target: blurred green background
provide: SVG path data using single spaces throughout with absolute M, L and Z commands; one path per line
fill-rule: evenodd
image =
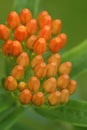
M 43 10 L 47 10 L 51 16 L 55 19 L 55 18 L 59 18 L 62 20 L 63 24 L 62 32 L 65 32 L 68 36 L 68 41 L 67 45 L 63 51 L 67 51 L 73 47 L 78 45 L 86 39 L 87 39 L 87 0 L 37 0 L 40 1 L 39 10 L 39 11 Z M 60 123 L 56 121 L 51 121 L 42 117 L 36 113 L 31 110 L 26 110 L 26 112 L 22 116 L 18 122 L 10 129 L 13 130 L 87 130 L 87 128 L 75 127 L 67 123 Z M 9 12 L 12 10 L 20 11 L 22 9 L 26 7 L 32 9 L 30 10 L 34 10 L 32 8 L 35 3 L 36 0 L 0 0 L 0 23 L 5 23 L 5 21 Z M 75 98 L 77 98 L 83 100 L 87 100 L 87 71 L 85 71 L 80 74 L 79 75 L 76 79 L 78 83 L 78 90 L 75 96 Z

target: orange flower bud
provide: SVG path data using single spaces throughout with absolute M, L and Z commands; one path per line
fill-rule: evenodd
M 36 92 L 38 91 L 40 87 L 40 83 L 39 79 L 35 76 L 33 76 L 29 79 L 28 83 L 28 86 L 31 91 Z
M 48 12 L 44 10 L 45 11 L 40 12 L 37 18 L 38 23 L 40 23 L 41 20 L 44 16 L 48 15 Z
M 60 54 L 57 54 L 57 53 L 49 57 L 48 62 L 49 63 L 56 62 L 58 66 L 60 64 L 60 60 L 61 58 Z
M 57 34 L 61 31 L 62 23 L 60 19 L 55 19 L 52 23 L 52 32 L 53 34 Z
M 16 13 L 18 12 L 12 11 L 14 12 L 10 12 L 7 19 L 7 22 L 10 27 L 10 28 L 15 29 L 18 25 L 19 27 L 20 21 L 20 19 L 18 14 Z
M 25 67 L 29 65 L 29 57 L 27 53 L 26 52 L 22 52 L 18 57 L 17 60 L 17 64 L 22 66 Z
M 24 74 L 24 68 L 22 66 L 18 65 L 17 65 L 12 69 L 12 73 L 11 73 L 14 78 L 18 80 L 22 78 Z
M 59 73 L 62 74 L 69 74 L 71 71 L 72 67 L 72 63 L 70 62 L 65 62 L 61 64 L 59 68 Z
M 59 52 L 57 51 L 61 51 L 60 50 L 61 39 L 57 37 L 55 38 L 54 38 L 50 41 L 49 46 L 50 51 L 54 53 Z
M 9 38 L 10 34 L 10 29 L 9 31 L 8 27 L 4 26 L 6 25 L 0 24 L 0 39 L 5 40 L 7 40 Z
M 21 92 L 22 90 L 26 89 L 27 86 L 25 82 L 21 81 L 20 83 L 19 81 L 18 88 Z
M 57 80 L 57 84 L 58 88 L 59 88 L 63 89 L 67 87 L 68 84 L 70 79 L 68 74 L 64 74 L 60 76 L 59 77 Z
M 26 25 L 27 30 L 29 35 L 35 34 L 37 30 L 37 23 L 36 19 L 31 19 L 30 22 L 29 21 Z
M 41 63 L 42 62 L 44 62 L 43 57 L 40 55 L 36 55 L 38 56 L 35 56 L 32 60 L 31 64 L 33 68 L 37 65 Z
M 20 17 L 20 21 L 21 19 L 22 24 L 25 24 L 29 22 L 32 18 L 32 14 L 30 10 L 26 8 L 24 8 L 21 12 Z
M 21 42 L 22 41 L 26 39 L 27 37 L 27 30 L 25 26 L 21 25 L 17 27 L 14 32 L 14 38 L 19 41 Z
M 2 53 L 3 51 L 4 55 L 8 55 L 11 54 L 11 49 L 10 49 L 12 45 L 12 40 L 8 40 L 3 44 L 2 49 Z
M 34 45 L 34 50 L 35 54 L 40 55 L 44 54 L 46 51 L 46 42 L 44 38 L 39 38 Z
M 61 40 L 60 48 L 62 48 L 66 45 L 67 39 L 67 35 L 63 33 L 59 35 L 58 34 L 58 38 L 62 39 Z
M 76 90 L 77 86 L 77 82 L 74 80 L 70 80 L 68 85 L 67 88 L 70 94 L 73 94 Z
M 51 106 L 52 105 L 58 105 L 60 103 L 61 97 L 61 93 L 58 91 L 51 93 L 48 98 L 48 100 Z
M 58 69 L 57 64 L 56 62 L 52 62 L 52 63 L 47 64 L 47 76 L 50 77 L 54 77 L 55 76 L 57 72 L 57 67 Z
M 43 17 L 42 18 L 39 22 L 39 24 L 40 28 L 44 27 L 46 25 L 50 27 L 51 29 L 52 25 L 52 19 L 50 15 L 46 15 Z
M 48 93 L 54 92 L 55 91 L 57 86 L 56 79 L 52 77 L 50 78 L 45 81 L 43 86 L 45 91 Z
M 39 106 L 43 105 L 45 101 L 45 97 L 43 93 L 42 92 L 38 92 L 34 94 L 32 100 L 32 101 L 35 105 Z
M 16 89 L 17 87 L 17 82 L 13 76 L 8 76 L 6 79 L 4 84 L 6 89 L 10 91 L 12 91 Z
M 42 78 L 46 76 L 46 64 L 42 62 L 43 63 L 38 64 L 35 68 L 34 71 L 35 75 L 39 78 Z
M 61 103 L 65 103 L 68 102 L 69 98 L 69 91 L 67 89 L 63 89 L 61 92 Z
M 13 56 L 18 56 L 22 51 L 22 47 L 20 42 L 18 41 L 13 41 L 10 47 L 10 54 Z
M 29 49 L 33 49 L 35 43 L 37 39 L 37 36 L 35 35 L 31 35 L 28 39 L 26 43 L 27 48 Z
M 40 38 L 43 37 L 47 42 L 51 37 L 51 28 L 49 26 L 45 26 L 42 28 L 41 29 L 39 32 L 38 37 Z
M 32 98 L 32 95 L 30 91 L 28 90 L 30 89 L 24 89 L 24 90 L 20 92 L 19 99 L 22 104 L 29 104 Z

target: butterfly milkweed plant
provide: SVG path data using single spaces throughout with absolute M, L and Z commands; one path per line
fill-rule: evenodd
M 76 80 L 77 75 L 83 71 L 87 67 L 87 63 L 84 59 L 87 55 L 87 41 L 86 41 L 79 45 L 71 48 L 67 51 L 63 51 L 69 43 L 68 42 L 68 34 L 62 30 L 63 26 L 63 22 L 59 17 L 53 18 L 51 14 L 45 8 L 39 11 L 39 0 L 35 0 L 35 2 L 28 2 L 28 4 L 32 4 L 30 9 L 26 6 L 22 8 L 20 0 L 20 5 L 18 4 L 19 11 L 15 8 L 10 11 L 7 16 L 3 23 L 0 22 L 0 129 L 3 130 L 11 129 L 18 119 L 20 121 L 24 113 L 27 113 L 32 124 L 36 127 L 31 130 L 38 130 L 38 129 L 42 130 L 41 127 L 37 129 L 37 124 L 32 120 L 32 116 L 35 116 L 34 113 L 38 116 L 34 117 L 39 121 L 44 119 L 48 120 L 56 125 L 57 129 L 58 130 L 61 125 L 70 124 L 73 126 L 83 126 L 87 127 L 87 101 L 81 101 L 77 99 L 75 93 L 79 90 L 79 86 Z M 16 126 L 15 130 L 16 129 L 23 129 Z M 28 122 L 28 119 L 25 118 L 25 122 Z M 50 126 L 46 129 L 51 129 Z M 41 116 L 39 120 L 38 115 Z M 27 130 L 26 125 L 25 126 L 25 130 Z M 16 0 L 16 5 L 18 2 Z

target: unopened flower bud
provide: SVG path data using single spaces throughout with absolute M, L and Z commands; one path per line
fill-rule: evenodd
M 46 42 L 44 38 L 39 38 L 34 45 L 34 50 L 35 54 L 40 55 L 44 54 L 46 51 Z
M 40 12 L 37 18 L 38 23 L 40 23 L 41 20 L 44 16 L 48 15 L 48 12 L 44 10 L 45 11 Z
M 57 72 L 57 67 L 58 69 L 57 64 L 56 62 L 52 62 L 52 63 L 47 64 L 47 76 L 50 77 L 54 77 L 55 76 Z
M 60 76 L 59 76 L 57 80 L 57 84 L 58 88 L 62 89 L 66 88 L 68 84 L 70 79 L 68 74 L 64 74 Z
M 31 35 L 28 39 L 26 43 L 27 48 L 33 50 L 34 45 L 37 39 L 37 36 L 35 35 Z
M 2 48 L 2 50 L 5 55 L 18 56 L 22 51 L 22 47 L 20 42 L 18 41 L 7 40 L 3 45 Z
M 59 73 L 62 74 L 69 74 L 71 71 L 72 67 L 72 63 L 70 62 L 65 62 L 61 64 L 59 68 Z
M 20 21 L 21 19 L 22 24 L 25 24 L 29 22 L 32 18 L 32 14 L 30 10 L 26 8 L 24 8 L 21 12 L 20 17 Z
M 19 81 L 18 88 L 21 92 L 22 90 L 26 89 L 27 86 L 25 82 L 21 81 L 20 83 Z
M 18 14 L 16 13 L 18 12 L 12 11 L 14 12 L 10 12 L 7 19 L 7 22 L 10 28 L 15 29 L 20 23 L 20 19 Z
M 17 27 L 14 32 L 14 38 L 19 41 L 21 42 L 22 41 L 26 39 L 27 37 L 27 30 L 25 26 L 21 25 Z
M 48 58 L 48 63 L 56 62 L 58 66 L 60 64 L 60 60 L 61 58 L 60 54 L 56 54 L 58 53 L 54 54 Z
M 4 55 L 10 55 L 11 53 L 11 49 L 10 49 L 12 45 L 12 40 L 8 40 L 3 44 L 2 49 L 2 53 L 3 51 Z
M 55 38 L 54 38 L 50 41 L 49 46 L 50 51 L 54 53 L 61 51 L 60 50 L 61 39 L 57 37 Z
M 20 92 L 19 99 L 22 104 L 29 104 L 32 98 L 32 95 L 30 91 L 28 90 L 30 89 L 24 89 L 24 90 Z
M 61 30 L 62 23 L 60 19 L 55 19 L 52 23 L 52 33 L 54 34 L 58 34 Z
M 16 89 L 17 87 L 17 82 L 13 76 L 8 76 L 6 79 L 4 84 L 6 89 L 10 91 L 12 91 Z
M 16 79 L 18 80 L 22 78 L 24 74 L 24 68 L 22 66 L 18 65 L 16 65 L 12 70 L 12 71 L 11 75 Z
M 40 38 L 43 37 L 47 42 L 51 37 L 51 28 L 49 26 L 45 26 L 42 28 L 41 29 L 39 32 L 38 37 Z
M 22 47 L 20 42 L 15 40 L 16 41 L 12 41 L 12 43 L 10 47 L 10 55 L 14 56 L 18 56 L 22 51 Z
M 47 25 L 48 26 L 51 28 L 52 26 L 52 19 L 50 15 L 45 15 L 44 18 L 43 16 L 39 22 L 39 24 L 40 28 L 41 28 Z
M 63 89 L 61 92 L 61 103 L 65 103 L 68 102 L 69 98 L 69 91 L 67 89 Z
M 70 94 L 72 94 L 76 91 L 77 87 L 77 82 L 74 80 L 70 80 L 68 85 L 67 88 Z
M 10 29 L 9 31 L 8 27 L 4 26 L 6 25 L 0 24 L 0 39 L 5 40 L 7 40 L 9 38 L 10 34 Z
M 17 64 L 23 66 L 23 67 L 27 67 L 29 64 L 29 57 L 27 53 L 26 52 L 22 52 L 18 57 L 17 60 Z
M 37 23 L 36 19 L 31 19 L 30 22 L 27 23 L 26 26 L 28 34 L 29 35 L 35 34 L 37 30 Z
M 32 101 L 35 105 L 39 106 L 43 105 L 45 101 L 45 97 L 43 93 L 42 92 L 38 92 L 34 94 L 32 100 Z
M 39 64 L 34 68 L 34 73 L 38 78 L 42 78 L 46 76 L 46 64 L 43 62 Z
M 33 68 L 37 65 L 43 62 L 44 62 L 42 55 L 38 55 L 36 56 L 32 59 L 31 64 Z
M 45 81 L 43 86 L 45 91 L 48 93 L 54 92 L 55 91 L 57 86 L 56 79 L 52 77 L 50 78 Z
M 61 93 L 58 91 L 54 91 L 56 92 L 51 93 L 48 98 L 48 100 L 51 106 L 52 105 L 58 105 L 60 103 L 61 97 Z
M 40 83 L 39 79 L 35 76 L 34 76 L 30 78 L 28 82 L 28 87 L 31 91 L 36 92 L 38 91 L 40 87 Z
M 62 39 L 61 40 L 60 48 L 62 48 L 66 45 L 67 41 L 67 35 L 65 33 L 61 33 L 63 34 L 58 35 L 58 38 Z

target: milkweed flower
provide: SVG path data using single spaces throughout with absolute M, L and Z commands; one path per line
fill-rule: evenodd
M 16 79 L 12 76 L 8 76 L 6 79 L 4 84 L 6 89 L 10 91 L 12 91 L 16 89 L 17 87 L 17 83 Z
M 35 76 L 33 76 L 29 79 L 28 83 L 28 87 L 31 91 L 36 92 L 38 91 L 40 87 L 40 83 L 39 79 Z
M 29 22 L 32 18 L 32 14 L 30 10 L 26 8 L 25 8 L 21 11 L 20 16 L 20 20 L 22 24 L 25 24 Z
M 27 88 L 27 84 L 25 82 L 21 81 L 21 83 L 20 81 L 17 87 L 19 90 L 20 91 L 21 91 Z
M 55 78 L 53 77 L 49 78 L 44 82 L 44 83 L 43 87 L 46 92 L 49 93 L 56 91 L 57 83 Z
M 43 93 L 42 92 L 38 92 L 34 94 L 32 98 L 32 102 L 36 105 L 39 106 L 43 105 L 45 101 L 45 97 Z
M 3 42 L 2 47 L 2 53 L 7 57 L 13 57 L 13 58 L 15 62 L 10 72 L 8 73 L 10 73 L 5 79 L 4 83 L 4 87 L 9 91 L 18 91 L 17 94 L 19 100 L 22 105 L 35 104 L 33 105 L 40 106 L 44 104 L 44 103 L 48 103 L 48 104 L 53 106 L 67 103 L 72 93 L 73 95 L 77 88 L 77 84 L 75 80 L 71 80 L 70 77 L 70 73 L 72 70 L 72 64 L 70 61 L 60 62 L 62 61 L 62 57 L 60 53 L 61 49 L 63 49 L 67 42 L 67 34 L 61 32 L 62 27 L 62 23 L 61 19 L 54 19 L 50 16 L 48 12 L 46 11 L 45 10 L 39 13 L 36 19 L 34 18 L 32 13 L 29 9 L 25 8 L 18 14 L 17 12 L 13 11 L 9 13 L 7 19 L 7 23 L 6 25 L 2 24 L 0 24 L 0 38 Z M 10 68 L 11 63 L 10 61 L 9 66 Z
M 20 92 L 19 99 L 22 104 L 26 104 L 30 103 L 31 99 L 32 99 L 32 95 L 30 91 L 28 90 L 30 89 L 24 89 L 24 90 Z
M 18 13 L 15 11 L 11 11 L 13 12 L 10 12 L 7 19 L 7 23 L 10 28 L 15 29 L 18 25 L 19 27 L 20 21 L 20 19 Z
M 20 42 L 26 39 L 27 37 L 27 30 L 25 26 L 21 25 L 17 27 L 14 32 L 14 39 L 20 41 Z
M 17 60 L 17 64 L 23 66 L 23 67 L 27 67 L 29 64 L 29 59 L 30 61 L 28 54 L 26 52 L 22 52 L 18 57 Z
M 10 35 L 10 31 L 8 27 L 6 25 L 0 24 L 0 39 L 4 40 L 8 40 L 8 39 Z

